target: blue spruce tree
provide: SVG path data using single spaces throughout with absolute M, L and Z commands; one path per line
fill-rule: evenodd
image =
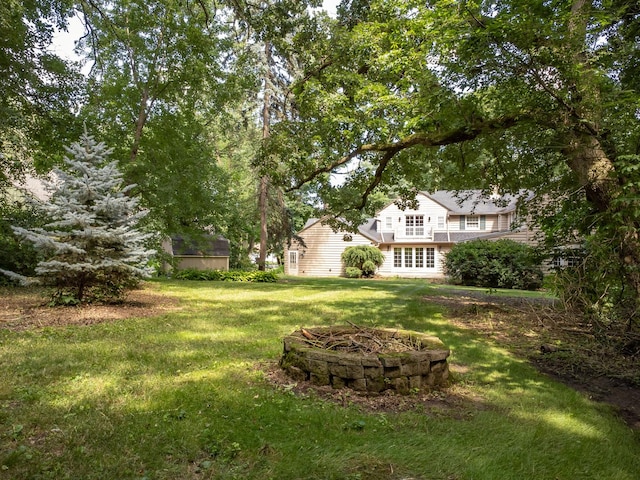
M 48 186 L 52 194 L 48 202 L 41 206 L 50 220 L 44 227 L 30 230 L 14 227 L 14 233 L 33 243 L 44 259 L 37 264 L 36 275 L 39 283 L 54 287 L 53 303 L 75 303 L 97 301 L 121 301 L 127 290 L 136 287 L 140 279 L 152 273 L 146 266 L 154 251 L 144 248 L 149 235 L 139 230 L 139 221 L 148 213 L 138 208 L 138 199 L 126 195 L 135 185 L 123 186 L 123 177 L 115 161 L 107 161 L 112 151 L 103 143 L 98 143 L 85 131 L 79 141 L 66 148 L 68 155 L 65 159 L 66 169 L 54 169 L 56 180 Z

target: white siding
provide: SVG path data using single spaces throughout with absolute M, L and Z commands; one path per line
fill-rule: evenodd
M 492 240 L 505 239 L 509 239 L 520 243 L 524 243 L 531 246 L 538 246 L 538 238 L 537 238 L 539 231 L 536 229 L 530 229 L 524 226 L 516 230 L 512 231 L 491 239 Z
M 419 278 L 443 278 L 442 265 L 444 258 L 444 253 L 445 249 L 434 244 L 421 244 L 408 244 L 400 245 L 396 244 L 384 246 L 383 253 L 385 256 L 385 261 L 379 270 L 379 274 L 386 277 Z M 424 264 L 421 268 L 415 266 L 415 248 L 420 248 L 424 249 Z M 402 265 L 399 267 L 394 266 L 394 248 L 401 249 L 402 257 Z M 407 249 L 411 249 L 413 253 L 413 266 L 407 267 L 405 263 L 405 256 Z M 426 249 L 433 249 L 434 261 L 434 267 L 427 266 L 427 254 Z
M 335 232 L 327 225 L 317 222 L 298 234 L 305 240 L 306 248 L 294 241 L 291 246 L 285 252 L 285 273 L 290 275 L 288 250 L 298 250 L 298 276 L 306 276 L 323 277 L 340 276 L 344 274 L 344 268 L 340 257 L 347 247 L 357 245 L 372 245 L 371 241 L 362 235 L 344 232 Z M 352 241 L 344 241 L 345 235 L 350 235 Z
M 379 224 L 383 233 L 387 233 L 394 232 L 396 240 L 407 239 L 411 239 L 405 233 L 405 217 L 408 215 L 424 215 L 424 223 L 425 237 L 429 237 L 429 233 L 437 230 L 438 217 L 445 217 L 445 226 L 444 230 L 446 230 L 446 218 L 447 210 L 443 207 L 422 194 L 417 195 L 418 207 L 416 210 L 410 209 L 403 210 L 393 203 L 382 209 L 377 217 L 380 221 Z M 389 217 L 392 222 L 392 229 L 387 228 L 387 220 Z

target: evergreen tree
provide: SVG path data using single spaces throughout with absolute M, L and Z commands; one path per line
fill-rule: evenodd
M 41 206 L 50 220 L 44 227 L 30 230 L 14 226 L 14 233 L 33 243 L 34 247 L 42 253 L 44 260 L 39 262 L 36 268 L 36 275 L 40 283 L 54 287 L 54 303 L 70 303 L 121 300 L 126 291 L 136 286 L 140 278 L 147 276 L 149 272 L 144 266 L 154 252 L 144 248 L 144 244 L 149 236 L 138 229 L 137 224 L 148 212 L 137 209 L 138 200 L 128 195 L 134 185 L 122 187 L 123 179 L 115 161 L 108 162 L 107 158 L 111 152 L 104 143 L 98 143 L 86 132 L 66 151 L 70 155 L 64 158 L 67 169 L 54 169 L 56 181 L 49 185 L 52 195 L 49 201 Z

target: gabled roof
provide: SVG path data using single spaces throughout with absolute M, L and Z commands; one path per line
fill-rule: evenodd
M 450 213 L 460 215 L 470 215 L 497 214 L 510 212 L 515 210 L 518 200 L 523 199 L 528 202 L 532 197 L 532 193 L 524 190 L 515 195 L 507 194 L 499 196 L 486 195 L 480 190 L 450 191 L 444 189 L 431 193 L 425 192 L 419 192 L 446 208 Z
M 381 240 L 382 235 L 377 230 L 377 219 L 373 218 L 369 218 L 362 224 L 358 228 L 358 233 L 372 241 L 379 243 Z M 299 233 L 318 223 L 322 221 L 322 218 L 311 218 L 307 220 L 304 226 Z
M 217 237 L 210 235 L 206 235 L 199 239 L 192 239 L 179 236 L 171 237 L 173 255 L 186 256 L 224 257 L 228 257 L 230 254 L 229 240 L 222 237 Z
M 434 232 L 433 243 L 460 243 L 475 240 L 497 238 L 513 233 L 518 230 L 505 230 L 501 231 L 490 232 L 476 231 L 461 231 L 439 232 Z

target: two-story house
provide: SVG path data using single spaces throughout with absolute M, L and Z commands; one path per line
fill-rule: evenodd
M 386 258 L 378 273 L 383 276 L 415 277 L 420 278 L 439 278 L 444 276 L 443 269 L 444 256 L 454 244 L 475 239 L 490 239 L 509 238 L 521 242 L 534 243 L 534 233 L 524 225 L 518 225 L 517 208 L 518 200 L 527 201 L 531 196 L 525 192 L 517 196 L 483 196 L 480 191 L 453 192 L 449 191 L 437 191 L 433 193 L 420 192 L 417 196 L 417 205 L 415 209 L 402 209 L 394 203 L 383 208 L 378 215 L 360 226 L 357 233 L 335 232 L 319 219 L 311 219 L 298 234 L 304 241 L 304 245 L 294 240 L 285 253 L 285 273 L 290 275 L 311 276 L 339 276 L 345 274 L 341 259 L 342 252 L 351 245 L 371 245 L 380 249 Z

